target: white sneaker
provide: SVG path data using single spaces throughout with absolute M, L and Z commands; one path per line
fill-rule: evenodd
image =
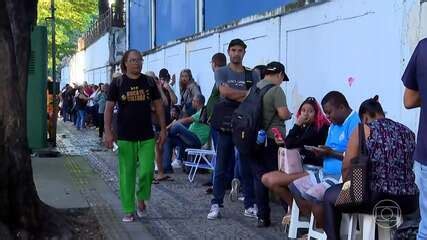
M 256 218 L 257 216 L 257 207 L 255 206 L 253 207 L 251 207 L 244 210 L 244 216 Z
M 229 195 L 230 201 L 234 202 L 238 199 L 238 195 L 240 186 L 240 182 L 238 178 L 234 178 L 231 183 L 231 190 Z
M 181 168 L 182 164 L 182 162 L 180 160 L 176 159 L 175 158 L 171 164 L 172 168 Z
M 237 198 L 239 199 L 237 200 L 244 202 L 245 197 L 241 196 Z
M 207 215 L 207 219 L 212 220 L 216 219 L 221 217 L 219 205 L 217 204 L 212 204 L 211 207 L 209 214 Z

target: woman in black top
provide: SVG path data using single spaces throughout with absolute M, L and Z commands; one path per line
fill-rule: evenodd
M 322 158 L 316 157 L 313 152 L 305 149 L 303 145 L 314 146 L 324 145 L 328 134 L 329 126 L 329 122 L 320 109 L 316 101 L 313 97 L 308 97 L 301 106 L 297 114 L 297 120 L 293 128 L 291 129 L 286 137 L 285 144 L 287 149 L 299 149 L 302 161 L 304 165 L 312 165 L 318 167 L 323 167 L 323 162 Z
M 293 128 L 289 132 L 285 140 L 286 149 L 297 149 L 301 158 L 303 165 L 315 167 L 321 167 L 323 163 L 321 158 L 316 157 L 313 153 L 305 149 L 304 150 L 304 145 L 315 146 L 322 145 L 325 143 L 328 132 L 329 122 L 323 113 L 318 103 L 314 97 L 308 97 L 301 105 L 297 114 L 297 120 Z M 294 173 L 287 173 L 280 171 L 274 171 L 267 173 L 262 176 L 262 181 L 264 185 L 272 191 L 279 195 L 282 201 L 285 201 L 289 207 L 292 203 L 292 196 L 288 189 L 288 185 L 293 181 L 308 174 L 300 168 L 298 171 L 291 171 Z

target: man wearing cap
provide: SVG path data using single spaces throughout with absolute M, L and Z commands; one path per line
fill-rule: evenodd
M 283 138 L 286 132 L 284 122 L 292 116 L 288 109 L 286 102 L 286 97 L 284 92 L 280 85 L 285 81 L 289 81 L 289 80 L 286 74 L 284 65 L 279 62 L 272 62 L 267 65 L 265 71 L 265 78 L 256 84 L 256 85 L 260 90 L 269 85 L 274 85 L 264 94 L 262 101 L 262 129 L 266 130 L 267 136 L 266 143 L 260 150 L 257 161 L 251 161 L 251 167 L 255 177 L 254 182 L 256 202 L 258 209 L 257 215 L 258 219 L 257 227 L 268 227 L 271 223 L 270 218 L 269 195 L 269 191 L 263 184 L 261 179 L 264 174 L 278 169 L 278 151 L 279 147 L 278 142 L 283 144 Z M 275 135 L 274 130 L 278 130 Z M 277 132 L 281 133 L 277 137 Z
M 259 76 L 256 72 L 245 69 L 242 64 L 243 58 L 245 54 L 246 44 L 240 39 L 234 39 L 229 44 L 227 52 L 229 56 L 230 62 L 228 65 L 220 68 L 215 71 L 215 83 L 219 90 L 221 97 L 220 101 L 215 107 L 212 118 L 219 117 L 223 117 L 216 112 L 217 106 L 229 105 L 237 108 L 239 104 L 246 96 L 248 89 L 259 81 Z M 231 130 L 226 131 L 220 127 L 219 132 L 215 170 L 213 185 L 213 193 L 214 197 L 211 202 L 211 208 L 207 218 L 210 219 L 216 219 L 220 217 L 220 208 L 223 204 L 223 200 L 225 193 L 225 185 L 226 171 L 235 164 L 232 157 L 234 153 L 235 146 L 232 140 Z M 255 196 L 253 182 L 253 176 L 250 167 L 251 156 L 240 154 L 240 174 L 242 178 L 244 197 L 244 215 L 250 217 L 256 217 Z

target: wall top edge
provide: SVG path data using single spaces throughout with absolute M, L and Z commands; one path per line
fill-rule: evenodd
M 228 23 L 207 31 L 201 32 L 182 38 L 167 43 L 146 51 L 143 51 L 142 54 L 145 55 L 153 53 L 182 43 L 189 42 L 196 40 L 218 33 L 224 32 L 229 30 L 263 21 L 274 18 L 286 15 L 309 8 L 317 6 L 332 1 L 330 0 L 315 0 L 314 3 L 307 4 L 302 6 L 297 4 L 289 4 L 272 10 L 257 14 L 253 15 Z M 423 1 L 427 1 L 427 0 L 420 0 Z

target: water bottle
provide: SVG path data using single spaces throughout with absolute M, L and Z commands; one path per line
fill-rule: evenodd
M 256 143 L 259 144 L 263 144 L 265 142 L 266 138 L 266 132 L 262 129 L 258 131 Z

